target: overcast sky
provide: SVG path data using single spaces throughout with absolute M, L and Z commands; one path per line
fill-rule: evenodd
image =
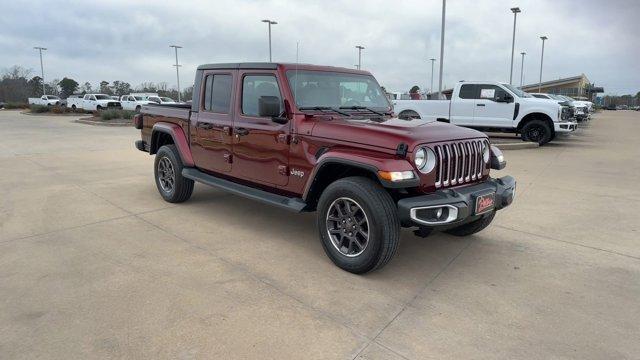
M 298 0 L 196 1 L 138 1 L 134 0 L 72 1 L 7 0 L 2 2 L 0 10 L 0 70 L 17 64 L 34 70 L 33 75 L 39 74 L 39 59 L 34 46 L 43 46 L 50 49 L 44 53 L 46 79 L 70 77 L 80 82 L 90 81 L 95 87 L 100 80 L 123 80 L 135 86 L 145 81 L 164 82 L 175 87 L 174 52 L 168 46 L 175 43 L 184 47 L 180 52 L 182 87 L 192 84 L 195 68 L 202 63 L 268 60 L 267 25 L 259 21 L 268 17 L 279 22 L 273 28 L 273 61 L 296 62 L 296 42 L 300 42 L 300 62 L 347 67 L 357 64 L 357 44 L 364 45 L 362 68 L 372 72 L 388 90 L 407 91 L 413 84 L 429 88 L 431 69 L 429 58 L 439 58 L 441 14 L 441 0 L 323 1 Z M 524 71 L 525 84 L 538 82 L 541 46 L 540 35 L 547 35 L 542 81 L 583 74 L 611 95 L 640 92 L 640 0 L 593 1 L 511 0 L 448 0 L 447 5 L 443 82 L 448 88 L 460 80 L 487 80 L 508 81 L 513 18 L 509 8 L 517 5 L 523 10 L 518 16 L 514 68 L 514 83 L 519 85 L 521 52 L 526 51 Z M 435 88 L 438 83 L 436 62 Z

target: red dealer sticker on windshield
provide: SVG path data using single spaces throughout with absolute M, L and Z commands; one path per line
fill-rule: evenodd
M 491 194 L 483 195 L 477 197 L 476 199 L 475 210 L 475 214 L 477 215 L 485 213 L 489 211 L 494 210 L 493 209 L 495 205 L 495 195 L 496 194 L 492 193 Z

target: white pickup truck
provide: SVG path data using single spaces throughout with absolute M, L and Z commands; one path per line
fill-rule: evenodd
M 401 118 L 421 118 L 447 122 L 457 125 L 474 128 L 484 131 L 508 132 L 521 134 L 522 140 L 536 142 L 541 145 L 553 140 L 558 133 L 568 133 L 574 131 L 577 127 L 577 122 L 571 121 L 569 108 L 552 101 L 544 99 L 538 99 L 510 85 L 496 82 L 475 82 L 465 81 L 457 84 L 454 89 L 450 100 L 396 100 L 392 101 L 395 113 Z
M 124 110 L 129 110 L 139 112 L 143 106 L 152 103 L 148 98 L 151 96 L 159 96 L 155 93 L 132 93 L 130 94 L 121 96 L 120 101 L 121 105 Z
M 109 109 L 118 109 L 122 108 L 120 102 L 112 99 L 111 96 L 104 94 L 87 94 L 83 96 L 82 105 L 82 109 L 86 111 L 97 111 Z
M 31 105 L 55 106 L 61 104 L 61 100 L 58 96 L 50 95 L 44 95 L 38 98 L 28 98 L 28 103 Z

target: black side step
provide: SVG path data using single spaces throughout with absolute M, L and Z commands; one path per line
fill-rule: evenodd
M 302 212 L 307 204 L 300 198 L 292 198 L 275 194 L 265 191 L 236 183 L 204 173 L 195 168 L 183 168 L 182 175 L 186 178 L 212 186 L 231 193 L 251 199 L 260 201 L 267 204 L 272 205 L 292 211 L 297 212 Z

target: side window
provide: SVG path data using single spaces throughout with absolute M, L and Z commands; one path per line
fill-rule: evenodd
M 212 96 L 213 80 L 213 75 L 208 75 L 205 80 L 205 84 L 204 105 L 204 110 L 211 111 L 212 107 L 211 100 Z
M 499 97 L 503 97 L 506 93 L 506 91 L 500 87 L 495 85 L 478 85 L 479 93 L 477 99 L 494 100 Z
M 242 97 L 242 113 L 249 116 L 259 116 L 258 109 L 258 101 L 261 96 L 274 96 L 278 98 L 280 102 L 280 111 L 282 111 L 282 101 L 277 80 L 275 76 L 271 75 L 248 75 L 243 78 Z
M 227 114 L 229 113 L 230 109 L 232 86 L 232 76 L 224 74 L 217 74 L 213 76 L 213 82 L 211 104 L 211 111 L 213 112 Z
M 465 84 L 461 86 L 459 94 L 459 97 L 463 99 L 475 99 L 476 97 L 476 85 L 470 84 Z

